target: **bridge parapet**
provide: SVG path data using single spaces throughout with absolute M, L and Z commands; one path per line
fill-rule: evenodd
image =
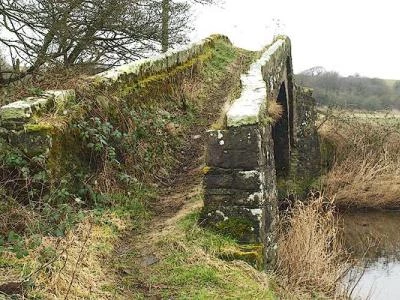
M 225 124 L 218 130 L 207 130 L 206 153 L 206 163 L 204 181 L 204 205 L 201 221 L 205 225 L 232 236 L 242 242 L 247 243 L 258 243 L 264 245 L 265 263 L 273 263 L 275 256 L 275 225 L 278 219 L 277 176 L 286 177 L 291 175 L 291 154 L 296 152 L 295 146 L 296 136 L 296 108 L 291 57 L 291 47 L 290 40 L 284 36 L 280 36 L 269 46 L 265 50 L 257 61 L 252 64 L 248 72 L 241 77 L 242 89 L 240 97 L 233 101 L 225 116 Z M 269 113 L 269 105 L 275 102 L 282 108 L 282 116 L 276 121 Z M 302 113 L 313 106 L 301 105 Z M 314 119 L 310 119 L 310 127 L 314 126 Z
M 286 62 L 287 57 L 290 57 L 290 41 L 286 38 L 278 38 L 273 44 L 268 47 L 259 60 L 252 64 L 249 71 L 241 76 L 242 88 L 241 96 L 233 102 L 230 108 L 227 112 L 227 127 L 235 127 L 239 126 L 257 124 L 263 121 L 267 114 L 266 110 L 268 97 L 276 99 L 279 88 L 285 76 Z
M 119 82 L 129 82 L 141 80 L 157 74 L 159 74 L 183 65 L 193 60 L 197 60 L 200 55 L 206 55 L 207 50 L 214 47 L 215 40 L 221 40 L 227 43 L 232 44 L 227 36 L 215 34 L 198 42 L 172 50 L 166 52 L 153 57 L 138 60 L 124 65 L 118 66 L 107 71 L 97 74 L 92 78 L 97 81 L 111 84 Z
M 48 158 L 62 157 L 58 154 L 52 155 L 54 151 L 60 151 L 60 145 L 67 135 L 73 131 L 69 127 L 73 121 L 86 113 L 84 110 L 89 108 L 76 103 L 83 100 L 76 97 L 82 91 L 69 90 L 47 90 L 40 95 L 19 100 L 0 107 L 0 159 L 12 150 L 30 158 L 35 157 L 43 157 L 47 163 Z M 155 56 L 151 58 L 138 60 L 83 79 L 82 85 L 87 89 L 92 89 L 94 94 L 98 93 L 99 97 L 91 100 L 105 102 L 101 99 L 102 91 L 112 86 L 122 94 L 132 94 L 136 91 L 140 91 L 145 85 L 160 86 L 161 80 L 173 78 L 181 72 L 185 77 L 185 71 L 191 69 L 196 63 L 203 62 L 211 58 L 212 50 L 215 46 L 216 40 L 231 44 L 227 36 L 221 35 L 213 35 L 200 41 L 176 50 L 171 50 L 166 53 Z M 51 165 L 56 166 L 64 162 L 54 161 Z M 70 135 L 75 139 L 74 133 Z

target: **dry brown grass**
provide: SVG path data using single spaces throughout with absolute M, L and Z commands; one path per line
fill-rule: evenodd
M 3 203 L 0 203 L 0 236 L 7 236 L 8 232 L 12 231 L 19 234 L 23 234 L 35 221 L 37 217 L 36 213 L 32 211 L 28 208 L 14 200 L 5 196 L 0 194 L 2 198 Z
M 269 100 L 268 103 L 268 110 L 267 108 L 268 114 L 272 119 L 274 123 L 276 122 L 282 117 L 284 109 L 282 105 L 280 104 L 274 99 L 275 100 Z
M 108 259 L 114 249 L 114 245 L 118 239 L 116 230 L 124 230 L 126 224 L 120 219 L 112 214 L 104 217 L 101 222 L 96 223 L 89 217 L 63 238 L 49 237 L 44 238 L 41 247 L 30 253 L 28 257 L 24 258 L 27 261 L 34 262 L 31 274 L 27 277 L 31 280 L 34 280 L 35 285 L 28 295 L 34 295 L 44 299 L 113 299 L 118 298 L 115 276 L 112 266 L 108 264 Z M 107 226 L 101 223 L 107 221 L 112 226 Z
M 364 207 L 368 208 L 399 207 L 400 202 L 400 121 L 396 118 L 385 116 L 379 118 L 373 115 L 357 115 L 342 112 L 330 116 L 328 121 L 323 124 L 319 131 L 321 136 L 335 146 L 335 154 L 333 166 L 326 176 L 325 181 L 325 194 L 329 197 L 335 196 L 336 200 L 335 204 L 340 207 Z
M 297 298 L 299 294 L 304 299 L 315 293 L 322 293 L 322 296 L 340 298 L 342 297 L 338 293 L 340 280 L 346 272 L 345 253 L 342 249 L 338 236 L 339 232 L 337 220 L 334 214 L 334 210 L 331 203 L 324 203 L 323 197 L 311 199 L 306 203 L 298 201 L 293 208 L 291 215 L 286 217 L 281 223 L 280 229 L 281 233 L 278 242 L 277 276 L 281 287 L 284 287 L 286 293 L 288 293 L 290 298 Z
M 2 105 L 19 100 L 25 97 L 32 96 L 40 93 L 45 90 L 64 89 L 70 89 L 79 86 L 84 83 L 87 76 L 91 74 L 91 70 L 76 67 L 76 68 L 65 69 L 55 68 L 51 68 L 40 73 L 30 75 L 17 82 L 12 83 L 8 86 L 0 87 L 0 104 Z

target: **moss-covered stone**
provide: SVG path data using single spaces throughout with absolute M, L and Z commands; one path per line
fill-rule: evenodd
M 31 103 L 21 100 L 22 101 L 17 101 L 4 106 L 0 108 L 0 117 L 3 122 L 5 121 L 14 120 L 24 120 L 29 118 L 33 115 L 32 107 Z
M 24 129 L 26 133 L 36 132 L 49 133 L 54 130 L 54 126 L 44 123 L 39 123 L 35 124 L 29 123 L 24 125 Z
M 253 235 L 254 229 L 254 225 L 251 221 L 246 218 L 235 217 L 231 217 L 224 220 L 220 221 L 215 224 L 216 230 L 221 233 L 229 236 L 239 241 L 248 240 L 249 237 Z
M 76 93 L 74 89 L 70 89 L 68 90 L 46 90 L 43 94 L 47 96 L 52 97 L 54 102 L 54 105 L 57 111 L 60 110 L 64 109 L 70 105 L 75 102 L 76 97 Z
M 249 208 L 241 206 L 221 206 L 212 208 L 207 206 L 206 208 L 202 210 L 199 223 L 221 234 L 226 235 L 237 240 L 238 242 L 245 243 L 260 243 L 261 241 L 260 233 L 261 227 L 262 209 L 258 208 Z
M 186 46 L 178 50 L 171 50 L 155 57 L 137 61 L 124 65 L 116 67 L 93 77 L 94 81 L 99 83 L 104 82 L 114 83 L 126 81 L 129 77 L 148 82 L 146 79 L 160 73 L 164 73 L 168 74 L 169 71 L 183 65 L 190 65 L 190 61 L 198 59 L 210 49 L 215 47 L 215 43 L 220 42 L 231 44 L 231 43 L 227 37 L 222 35 L 214 35 L 195 44 Z
M 9 136 L 10 144 L 17 148 L 21 150 L 29 157 L 38 156 L 36 155 L 46 154 L 50 151 L 51 147 L 51 141 L 52 141 L 51 137 L 47 132 L 43 131 L 36 131 L 30 132 L 20 131 L 22 132 L 15 133 Z
M 260 270 L 264 270 L 264 257 L 263 250 L 264 246 L 261 244 L 248 244 L 246 245 L 242 245 L 235 247 L 226 248 L 222 249 L 218 256 L 220 258 L 227 261 L 237 260 L 241 260 L 246 262 L 256 268 Z

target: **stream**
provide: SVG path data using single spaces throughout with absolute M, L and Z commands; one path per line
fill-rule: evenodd
M 351 295 L 353 299 L 383 299 L 387 300 L 396 299 L 400 299 L 400 211 L 375 211 L 373 212 L 365 212 L 347 213 L 342 215 L 343 225 L 343 238 L 345 249 L 351 253 L 351 258 L 357 260 L 359 263 L 357 267 L 352 268 L 345 281 L 350 285 L 353 290 Z

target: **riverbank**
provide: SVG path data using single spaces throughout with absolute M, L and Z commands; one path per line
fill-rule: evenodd
M 323 163 L 327 170 L 322 179 L 323 194 L 328 198 L 335 199 L 335 206 L 342 209 L 367 209 L 400 208 L 400 120 L 398 115 L 391 112 L 384 113 L 358 112 L 331 110 L 324 112 L 320 119 L 319 131 L 323 147 Z

